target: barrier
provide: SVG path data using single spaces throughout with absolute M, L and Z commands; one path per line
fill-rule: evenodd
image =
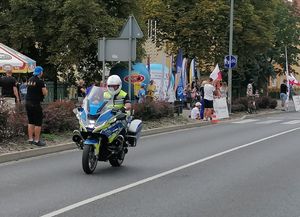
M 219 121 L 216 115 L 217 114 L 213 114 L 212 116 L 211 123 L 214 124 L 218 123 Z

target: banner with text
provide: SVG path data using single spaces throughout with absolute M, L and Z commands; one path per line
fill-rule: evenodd
M 294 96 L 293 97 L 293 101 L 295 106 L 295 110 L 298 111 L 300 111 L 300 96 L 298 95 Z
M 230 118 L 229 117 L 228 109 L 227 105 L 227 102 L 225 97 L 221 97 L 223 98 L 217 98 L 213 100 L 213 104 L 214 110 L 218 119 Z

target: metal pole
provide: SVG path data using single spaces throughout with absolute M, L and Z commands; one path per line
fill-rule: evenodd
M 132 50 L 131 51 L 132 47 L 132 16 L 129 16 L 129 55 L 130 53 L 129 58 L 128 71 L 129 77 L 129 81 L 128 92 L 129 100 L 131 100 L 131 70 Z
M 106 42 L 105 41 L 105 37 L 103 37 L 103 61 L 102 59 L 103 66 L 102 79 L 103 85 L 105 81 L 105 58 L 106 54 L 105 56 L 106 52 L 105 50 L 106 45 L 105 47 Z
M 228 71 L 228 96 L 229 112 L 231 115 L 232 101 L 232 77 L 231 60 L 232 52 L 233 34 L 233 18 L 234 4 L 234 0 L 231 0 L 230 15 L 230 30 L 229 43 L 229 47 L 230 65 Z
M 289 103 L 290 91 L 289 76 L 288 78 L 289 74 L 289 69 L 288 60 L 287 47 L 287 46 L 285 46 L 285 50 L 286 66 L 286 70 L 285 74 L 286 72 L 286 77 L 288 90 L 287 95 L 287 99 L 285 105 L 286 103 L 285 108 L 288 112 L 289 107 Z

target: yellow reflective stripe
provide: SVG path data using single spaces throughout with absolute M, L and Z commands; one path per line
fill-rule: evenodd
M 100 151 L 100 143 L 94 145 L 95 147 L 96 155 L 98 155 Z M 98 141 L 101 142 L 101 141 L 102 140 Z
M 114 138 L 115 139 L 117 135 L 117 133 L 113 133 L 109 138 L 109 142 L 108 140 L 109 143 L 113 142 Z

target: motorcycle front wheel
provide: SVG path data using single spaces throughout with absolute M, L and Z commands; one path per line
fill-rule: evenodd
M 96 168 L 98 160 L 96 155 L 95 154 L 95 147 L 92 145 L 85 145 L 83 148 L 82 163 L 82 167 L 85 173 L 88 174 L 92 174 Z

